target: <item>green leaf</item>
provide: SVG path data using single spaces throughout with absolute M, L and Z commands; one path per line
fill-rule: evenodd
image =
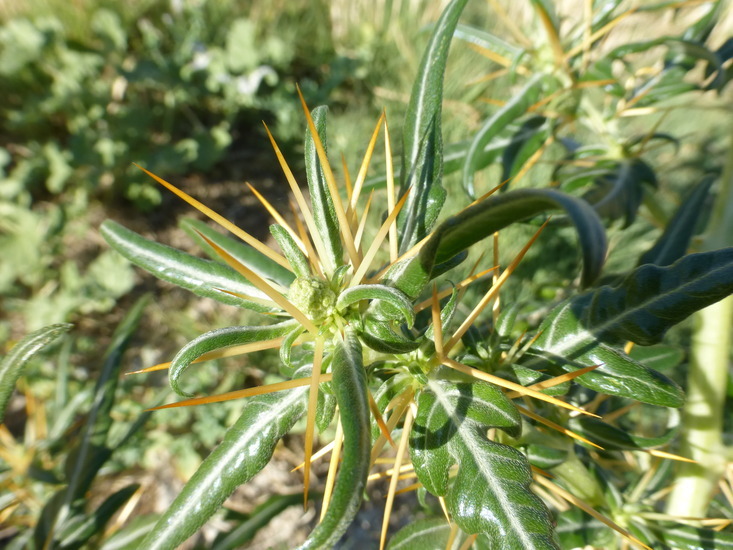
M 618 163 L 609 171 L 594 179 L 594 187 L 583 195 L 583 199 L 590 203 L 600 216 L 612 220 L 624 218 L 623 228 L 630 226 L 635 219 L 643 198 L 644 184 L 658 185 L 655 174 L 645 162 L 638 158 L 623 161 Z
M 534 347 L 543 350 L 561 362 L 565 370 L 575 370 L 579 366 L 601 365 L 601 367 L 576 379 L 579 383 L 597 391 L 633 398 L 648 403 L 674 407 L 681 406 L 683 399 L 682 391 L 667 378 L 635 361 L 609 345 L 632 341 L 643 346 L 658 343 L 667 330 L 694 312 L 720 300 L 733 292 L 733 248 L 688 255 L 667 268 L 648 264 L 637 268 L 615 287 L 606 286 L 578 296 L 556 307 L 540 326 L 541 333 Z
M 570 338 L 566 326 L 552 326 L 553 331 L 562 330 L 565 334 L 563 350 L 572 352 L 588 344 L 588 337 L 607 343 L 616 344 L 630 341 L 643 345 L 651 345 L 660 342 L 666 331 L 693 313 L 726 297 L 733 292 L 733 247 L 714 251 L 687 255 L 670 266 L 662 267 L 648 264 L 638 267 L 615 286 L 604 286 L 576 297 L 553 311 L 551 318 L 574 318 L 584 331 Z M 557 334 L 552 336 L 554 340 L 558 338 Z
M 269 227 L 271 233 L 280 247 L 284 255 L 290 264 L 296 277 L 307 277 L 311 276 L 310 268 L 308 261 L 291 236 L 282 226 L 274 224 Z
M 394 307 L 398 313 L 411 329 L 415 319 L 415 315 L 411 301 L 401 292 L 394 288 L 383 285 L 375 284 L 367 284 L 365 285 L 358 285 L 345 290 L 339 295 L 336 304 L 337 310 L 343 311 L 348 307 L 362 300 L 377 300 L 384 302 Z M 391 315 L 388 320 L 393 318 Z
M 201 248 L 210 258 L 217 262 L 221 263 L 221 257 L 200 235 L 205 236 L 240 262 L 265 279 L 270 279 L 287 288 L 295 278 L 294 274 L 250 246 L 236 239 L 223 235 L 218 231 L 212 228 L 203 221 L 185 218 L 181 221 L 180 226 Z
M 221 348 L 273 339 L 287 334 L 300 324 L 295 321 L 292 320 L 268 326 L 235 326 L 218 329 L 205 333 L 185 345 L 172 360 L 169 370 L 169 382 L 172 389 L 179 395 L 186 397 L 192 397 L 191 393 L 185 392 L 180 385 L 180 378 L 190 365 L 194 361 L 204 354 Z
M 378 319 L 365 318 L 359 335 L 365 345 L 372 349 L 381 353 L 403 354 L 417 349 L 421 344 L 421 339 L 411 338 L 394 331 L 390 324 Z
M 299 550 L 330 548 L 334 546 L 352 521 L 360 505 L 370 466 L 371 441 L 370 436 L 370 412 L 367 398 L 368 390 L 365 370 L 362 361 L 362 347 L 353 331 L 347 330 L 344 340 L 337 343 L 333 352 L 332 369 L 332 388 L 339 407 L 344 436 L 342 461 L 326 515 L 310 535 Z
M 649 526 L 651 529 L 664 544 L 682 550 L 718 550 L 733 549 L 733 534 L 729 532 L 720 532 L 710 529 L 672 525 L 661 528 L 656 528 L 653 526 Z
M 424 53 L 413 87 L 405 119 L 403 134 L 403 156 L 400 195 L 412 189 L 398 219 L 400 238 L 400 253 L 405 252 L 424 237 L 431 229 L 447 195 L 441 184 L 443 154 L 441 124 L 441 110 L 443 95 L 443 81 L 449 46 L 459 18 L 468 0 L 453 0 L 443 12 L 433 31 Z
M 527 219 L 548 210 L 563 209 L 576 228 L 584 261 L 583 274 L 583 283 L 587 285 L 597 277 L 604 262 L 606 251 L 606 241 L 604 229 L 597 215 L 586 202 L 553 189 L 518 189 L 499 195 L 494 195 L 449 218 L 434 231 L 432 237 L 422 248 L 419 254 L 394 266 L 386 274 L 383 281 L 397 288 L 412 299 L 417 298 L 431 278 L 435 264 L 448 260 L 474 244 L 513 223 Z
M 509 550 L 550 549 L 558 548 L 553 539 L 551 517 L 541 500 L 530 490 L 532 475 L 526 457 L 514 448 L 489 440 L 485 434 L 490 427 L 496 427 L 517 436 L 522 426 L 517 410 L 498 388 L 484 383 L 457 383 L 446 380 L 430 379 L 417 398 L 418 410 L 410 440 L 411 457 L 418 479 L 434 495 L 445 496 L 448 509 L 458 526 L 467 533 L 485 533 L 492 539 L 501 541 L 502 548 Z M 449 477 L 449 471 L 453 465 L 459 465 L 455 477 Z
M 5 412 L 16 383 L 28 361 L 43 348 L 63 334 L 70 330 L 73 325 L 69 324 L 57 324 L 45 327 L 28 335 L 12 348 L 8 355 L 0 363 L 0 424 L 4 419 Z
M 550 134 L 551 128 L 544 116 L 532 116 L 522 124 L 512 137 L 511 142 L 504 150 L 502 154 L 502 169 L 501 182 L 509 182 L 522 169 L 529 160 L 540 148 Z M 502 192 L 508 191 L 508 184 L 502 187 Z
M 640 257 L 638 265 L 651 264 L 666 266 L 681 258 L 687 251 L 691 240 L 696 231 L 699 217 L 704 210 L 704 204 L 715 178 L 708 175 L 692 189 L 682 202 L 680 206 L 668 223 L 663 233 L 652 247 Z
M 620 450 L 637 450 L 657 448 L 669 444 L 677 435 L 679 431 L 677 424 L 670 428 L 660 437 L 641 437 L 592 417 L 583 416 L 583 418 L 577 417 L 570 421 L 570 429 L 603 447 L 607 451 Z
M 326 270 L 330 273 L 343 264 L 343 247 L 337 218 L 333 202 L 316 149 L 313 137 L 308 129 L 305 136 L 305 154 L 306 172 L 314 219 L 318 233 L 325 246 L 327 257 L 322 259 L 326 265 Z M 326 119 L 327 107 L 321 106 L 312 110 L 311 115 L 320 139 L 325 150 L 327 144 L 326 127 Z
M 147 239 L 108 219 L 101 225 L 101 232 L 108 244 L 133 263 L 161 279 L 189 290 L 200 296 L 214 299 L 224 303 L 260 312 L 271 311 L 268 307 L 242 299 L 216 289 L 269 299 L 234 270 L 220 263 L 201 259 L 167 246 Z
M 517 120 L 526 113 L 527 109 L 537 101 L 539 90 L 538 84 L 546 75 L 539 73 L 532 77 L 522 89 L 509 101 L 484 123 L 474 137 L 467 152 L 464 163 L 462 184 L 464 190 L 471 198 L 475 198 L 474 181 L 474 175 L 480 167 L 480 157 L 484 155 L 484 149 L 495 137 L 511 123 Z
M 634 346 L 628 355 L 633 359 L 652 369 L 660 371 L 669 370 L 679 365 L 683 360 L 685 356 L 685 351 L 681 348 L 676 346 L 661 344 L 651 346 Z
M 447 546 L 451 533 L 451 525 L 443 518 L 432 518 L 413 521 L 401 529 L 392 537 L 387 546 L 387 550 L 459 550 L 467 537 L 465 533 L 459 532 L 452 541 L 451 545 Z
M 247 399 L 243 412 L 237 421 L 227 432 L 221 444 L 208 456 L 171 505 L 161 517 L 140 546 L 149 550 L 168 550 L 176 547 L 191 536 L 213 515 L 236 488 L 250 479 L 269 462 L 276 444 L 286 434 L 305 411 L 307 404 L 307 388 L 272 393 Z
M 104 362 L 95 387 L 92 407 L 87 416 L 79 444 L 70 451 L 65 460 L 65 473 L 67 485 L 48 501 L 42 513 L 45 519 L 37 524 L 35 538 L 37 542 L 53 541 L 57 530 L 64 530 L 77 521 L 79 516 L 78 509 L 98 472 L 111 455 L 107 440 L 112 420 L 111 413 L 124 353 L 149 300 L 149 296 L 142 296 L 130 310 L 114 332 L 111 342 L 104 356 Z

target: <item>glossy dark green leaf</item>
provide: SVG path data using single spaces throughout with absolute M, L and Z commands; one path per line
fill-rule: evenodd
M 325 246 L 327 257 L 320 259 L 326 263 L 327 271 L 331 273 L 339 266 L 343 264 L 343 247 L 339 229 L 339 225 L 331 195 L 327 185 L 321 164 L 317 154 L 314 141 L 310 131 L 306 131 L 305 142 L 305 154 L 306 172 L 314 219 L 318 233 Z M 327 145 L 326 126 L 327 107 L 321 106 L 315 108 L 311 113 L 317 132 L 325 149 Z
M 370 436 L 370 415 L 366 374 L 362 361 L 362 347 L 354 333 L 347 329 L 344 340 L 337 343 L 333 352 L 332 369 L 332 388 L 339 406 L 341 423 L 344 435 L 342 460 L 333 490 L 332 497 L 326 514 L 299 550 L 313 550 L 333 547 L 353 520 L 360 506 L 370 466 L 371 441 Z
M 297 277 L 307 277 L 311 276 L 310 266 L 307 259 L 289 233 L 280 225 L 273 224 L 269 227 L 271 233 L 280 247 L 284 255 L 290 264 L 293 271 Z
M 523 359 L 530 368 L 540 368 L 544 363 L 561 366 L 564 370 L 571 372 L 586 366 L 601 366 L 596 369 L 573 379 L 580 385 L 601 393 L 625 397 L 654 405 L 669 407 L 680 407 L 684 402 L 684 393 L 677 384 L 665 376 L 632 359 L 620 350 L 602 343 L 596 342 L 590 339 L 586 348 L 581 349 L 577 354 L 571 353 L 564 356 L 553 352 L 532 356 L 528 353 Z M 549 341 L 544 341 L 537 346 L 549 345 Z M 562 350 L 562 344 L 556 341 L 556 346 Z M 588 350 L 581 354 L 584 349 Z
M 480 165 L 479 158 L 484 155 L 484 148 L 503 130 L 511 123 L 516 121 L 526 113 L 528 108 L 537 101 L 539 93 L 539 83 L 544 75 L 538 73 L 528 81 L 526 85 L 484 123 L 474 137 L 468 150 L 464 163 L 462 181 L 463 189 L 471 198 L 475 198 L 474 181 L 474 176 Z
M 0 424 L 4 419 L 5 412 L 16 383 L 28 361 L 43 348 L 63 334 L 70 330 L 73 325 L 69 324 L 55 324 L 40 329 L 28 335 L 12 348 L 8 354 L 0 363 Z
M 191 397 L 191 393 L 185 392 L 180 385 L 180 379 L 183 374 L 194 361 L 204 354 L 215 350 L 232 346 L 268 340 L 280 337 L 292 332 L 295 327 L 299 326 L 296 321 L 292 320 L 276 324 L 264 326 L 235 326 L 218 329 L 205 333 L 185 345 L 172 360 L 169 370 L 169 382 L 172 389 L 180 396 Z
M 443 148 L 442 144 L 441 117 L 444 73 L 449 48 L 458 20 L 468 0 L 453 0 L 443 12 L 435 26 L 423 56 L 413 87 L 403 129 L 403 154 L 400 195 L 412 189 L 398 219 L 401 254 L 406 251 L 419 241 L 430 231 L 444 202 L 446 193 L 441 183 Z
M 659 267 L 648 264 L 637 268 L 615 287 L 606 286 L 578 296 L 555 308 L 540 326 L 541 333 L 534 346 L 561 360 L 566 370 L 574 370 L 579 366 L 601 365 L 601 367 L 576 379 L 579 383 L 597 391 L 634 398 L 648 403 L 676 407 L 682 404 L 683 398 L 681 390 L 667 378 L 635 361 L 622 352 L 611 347 L 629 340 L 642 345 L 650 345 L 659 342 L 667 330 L 694 312 L 727 296 L 733 291 L 733 248 L 686 256 L 669 267 Z
M 687 252 L 690 242 L 696 231 L 699 218 L 704 210 L 704 204 L 708 196 L 709 190 L 715 180 L 715 177 L 708 176 L 695 186 L 682 202 L 680 206 L 668 223 L 663 233 L 651 248 L 640 257 L 638 265 L 651 264 L 662 266 L 668 265 L 678 260 Z
M 687 255 L 670 266 L 660 267 L 648 264 L 638 267 L 615 286 L 605 286 L 578 296 L 555 309 L 543 326 L 556 333 L 547 337 L 556 340 L 562 331 L 565 335 L 563 349 L 571 353 L 587 345 L 588 337 L 608 343 L 622 343 L 628 340 L 645 346 L 659 343 L 667 330 L 693 313 L 726 297 L 733 292 L 733 247 L 714 251 Z M 585 334 L 577 333 L 570 338 L 568 332 L 570 325 L 556 324 L 554 320 L 566 319 L 572 324 L 571 318 L 576 318 L 575 323 Z
M 460 213 L 447 219 L 433 233 L 432 237 L 415 257 L 397 264 L 385 275 L 384 281 L 394 286 L 413 299 L 421 293 L 431 278 L 434 265 L 453 257 L 472 245 L 511 224 L 550 210 L 563 209 L 577 230 L 584 262 L 583 283 L 588 284 L 597 277 L 605 260 L 606 248 L 605 232 L 597 215 L 586 202 L 552 189 L 518 189 L 499 195 L 494 195 L 483 201 L 467 208 Z
M 237 421 L 227 432 L 221 444 L 208 456 L 171 505 L 161 517 L 140 546 L 149 550 L 166 550 L 175 548 L 192 535 L 213 515 L 236 488 L 250 479 L 269 462 L 276 444 L 305 412 L 307 405 L 307 388 L 299 388 L 246 399 L 242 414 Z
M 584 199 L 591 204 L 601 217 L 613 220 L 624 218 L 624 229 L 632 224 L 636 217 L 638 209 L 642 202 L 645 184 L 650 184 L 656 186 L 657 181 L 654 173 L 645 162 L 640 159 L 630 159 L 619 163 L 610 171 L 595 179 L 593 188 L 583 195 Z
M 497 387 L 483 383 L 458 383 L 447 380 L 430 379 L 416 398 L 418 410 L 410 439 L 410 452 L 418 479 L 432 494 L 445 497 L 448 509 L 455 522 L 467 533 L 485 533 L 493 540 L 501 540 L 502 548 L 509 550 L 558 549 L 553 537 L 551 517 L 541 500 L 530 490 L 532 475 L 526 457 L 514 448 L 489 440 L 485 434 L 490 427 L 500 428 L 516 436 L 521 428 L 520 417 L 515 407 Z M 454 478 L 448 475 L 453 465 L 459 466 Z
M 202 221 L 193 219 L 183 219 L 180 224 L 181 228 L 191 237 L 212 260 L 221 263 L 221 257 L 201 236 L 205 236 L 240 262 L 265 279 L 269 279 L 283 286 L 288 287 L 295 277 L 293 273 L 238 239 L 223 235 Z
M 278 515 L 288 507 L 302 503 L 303 498 L 302 494 L 297 493 L 289 495 L 276 495 L 269 498 L 262 504 L 257 507 L 247 519 L 238 525 L 223 537 L 217 539 L 212 546 L 210 550 L 235 550 L 241 547 L 253 538 L 260 529 L 266 526 Z
M 566 449 L 559 449 L 539 444 L 529 444 L 526 449 L 526 454 L 529 462 L 534 466 L 544 470 L 548 470 L 563 463 L 567 460 L 569 451 Z
M 271 311 L 271 308 L 242 299 L 216 289 L 223 289 L 228 291 L 268 299 L 262 293 L 234 270 L 219 263 L 198 258 L 181 251 L 147 239 L 108 219 L 102 225 L 100 230 L 107 243 L 133 263 L 161 279 L 189 290 L 200 296 L 214 299 L 224 303 L 260 312 Z
M 660 541 L 669 546 L 682 550 L 724 550 L 733 549 L 733 534 L 729 532 L 720 532 L 709 529 L 674 525 L 657 528 L 650 526 L 651 530 L 655 533 Z

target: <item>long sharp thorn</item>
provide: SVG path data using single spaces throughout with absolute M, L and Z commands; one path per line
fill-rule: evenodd
M 215 243 L 202 234 L 198 233 L 227 263 L 261 291 L 270 297 L 275 303 L 286 311 L 295 319 L 301 323 L 307 330 L 313 334 L 317 334 L 318 330 L 314 323 L 309 319 L 293 304 L 277 291 L 266 281 L 247 267 L 242 264 Z
M 534 243 L 549 222 L 549 218 L 538 230 L 535 234 L 523 248 L 497 280 L 478 304 L 465 320 L 445 346 L 445 353 L 448 354 L 455 344 L 457 344 L 468 329 L 474 322 L 483 310 L 491 301 L 498 292 L 503 284 L 514 271 L 529 249 Z
M 314 218 L 296 181 L 290 168 L 284 158 L 275 140 L 266 124 L 263 123 L 267 134 L 288 183 L 295 198 L 296 202 L 315 245 L 318 255 L 321 260 L 328 258 L 324 244 L 317 229 Z
M 391 225 L 396 218 L 403 206 L 411 190 L 412 189 L 408 189 L 392 211 L 390 213 L 376 235 L 364 257 L 353 276 L 349 286 L 354 286 L 360 284 L 363 279 L 375 256 Z
M 342 202 L 329 161 L 309 110 L 299 87 L 297 87 L 298 94 L 307 120 L 309 129 L 322 167 L 324 176 L 333 202 L 335 213 L 339 222 L 339 228 L 349 257 L 353 265 L 358 264 L 358 257 L 354 245 L 354 241 Z
M 323 354 L 324 341 L 322 337 L 318 337 L 315 341 L 315 346 L 309 397 L 305 436 L 304 481 L 304 508 L 307 507 L 310 477 L 312 449 L 319 387 Z
M 229 231 L 254 248 L 261 253 L 287 269 L 291 268 L 285 258 L 222 216 L 178 188 L 137 164 L 132 163 L 138 168 L 186 202 Z
M 402 434 L 394 463 L 393 472 L 390 482 L 382 525 L 380 540 L 380 550 L 383 549 L 386 541 L 387 531 L 389 524 L 389 520 L 391 513 L 403 458 L 406 451 L 414 415 L 415 405 L 413 404 L 408 408 L 403 427 Z
M 212 403 L 227 401 L 286 390 L 304 386 L 310 385 L 310 377 L 308 377 L 262 386 L 229 392 L 217 395 L 191 399 L 147 409 L 150 411 Z M 331 373 L 321 375 L 320 382 L 323 383 L 331 380 Z

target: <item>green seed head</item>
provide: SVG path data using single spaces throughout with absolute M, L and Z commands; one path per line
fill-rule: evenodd
M 330 314 L 336 301 L 336 296 L 325 281 L 314 277 L 299 277 L 294 280 L 290 287 L 288 295 L 288 299 L 309 318 L 314 321 L 322 320 Z

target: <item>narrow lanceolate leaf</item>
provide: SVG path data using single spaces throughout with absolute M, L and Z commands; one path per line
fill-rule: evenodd
M 166 550 L 175 548 L 192 535 L 213 515 L 236 488 L 250 479 L 269 462 L 275 446 L 280 439 L 305 412 L 307 387 L 253 397 L 248 400 L 239 419 L 227 432 L 222 442 L 206 459 L 165 513 L 161 517 L 139 548 L 153 550 Z
M 66 458 L 65 470 L 67 485 L 59 494 L 60 503 L 49 530 L 42 538 L 47 541 L 52 541 L 55 537 L 54 532 L 63 531 L 74 518 L 75 502 L 87 493 L 96 475 L 112 454 L 112 450 L 108 447 L 108 433 L 113 422 L 111 414 L 122 363 L 122 357 L 141 318 L 149 297 L 144 295 L 130 310 L 114 332 L 111 342 L 104 356 L 104 361 L 94 390 L 93 405 L 88 413 L 79 444 L 73 448 Z M 41 538 L 43 522 L 37 524 L 36 537 Z M 48 501 L 45 512 L 53 509 L 52 501 Z
M 23 369 L 29 360 L 44 347 L 72 328 L 72 324 L 55 324 L 43 328 L 30 334 L 21 340 L 0 363 L 0 424 L 4 419 L 4 414 L 17 380 L 21 374 Z
M 297 277 L 307 277 L 311 275 L 310 267 L 307 259 L 289 233 L 281 225 L 273 224 L 270 228 L 271 233 L 277 242 L 290 265 L 293 271 Z
M 519 189 L 500 195 L 494 195 L 467 208 L 458 214 L 449 218 L 436 229 L 417 255 L 394 266 L 384 277 L 385 282 L 397 288 L 413 299 L 419 295 L 433 276 L 435 265 L 448 261 L 472 245 L 513 223 L 518 222 L 550 210 L 561 209 L 575 226 L 577 231 L 583 258 L 583 284 L 588 285 L 599 275 L 606 255 L 606 239 L 602 223 L 595 212 L 586 202 L 553 189 Z
M 305 139 L 305 151 L 306 173 L 313 211 L 313 215 L 320 238 L 323 242 L 327 257 L 321 259 L 329 272 L 333 272 L 337 267 L 343 264 L 343 250 L 337 217 L 334 205 L 316 149 L 313 137 L 307 129 Z M 312 110 L 311 115 L 324 149 L 327 143 L 326 134 L 326 121 L 327 107 L 321 106 Z
M 640 401 L 667 406 L 681 406 L 683 399 L 681 390 L 671 381 L 662 375 L 644 366 L 611 346 L 629 340 L 642 345 L 650 345 L 659 342 L 669 328 L 683 320 L 692 313 L 724 298 L 733 292 L 733 248 L 689 255 L 667 267 L 660 267 L 649 264 L 637 268 L 617 286 L 605 286 L 574 298 L 555 308 L 540 326 L 541 333 L 534 346 L 556 359 L 567 370 L 575 370 L 579 366 L 602 365 L 597 369 L 576 379 L 579 383 L 597 391 L 634 398 Z
M 471 198 L 475 198 L 474 175 L 481 167 L 480 159 L 485 155 L 484 150 L 489 143 L 509 124 L 515 121 L 525 114 L 528 108 L 537 101 L 538 93 L 538 82 L 543 75 L 538 73 L 507 103 L 485 122 L 472 141 L 465 158 L 463 172 L 463 189 Z
M 347 331 L 344 340 L 337 343 L 333 352 L 332 367 L 332 387 L 340 412 L 340 418 L 344 434 L 342 461 L 326 515 L 299 550 L 312 550 L 333 547 L 349 526 L 359 508 L 369 469 L 371 445 L 370 434 L 370 414 L 367 394 L 368 390 L 366 376 L 362 361 L 362 349 L 358 339 L 351 331 Z
M 185 392 L 180 385 L 180 379 L 183 374 L 194 361 L 206 353 L 226 347 L 274 339 L 286 335 L 299 325 L 295 319 L 278 324 L 266 326 L 235 326 L 214 330 L 203 334 L 190 342 L 179 351 L 171 362 L 169 373 L 169 382 L 173 390 L 179 395 L 186 397 L 192 397 L 191 393 Z
M 287 288 L 295 277 L 292 272 L 287 269 L 240 240 L 223 235 L 202 221 L 191 219 L 185 219 L 179 224 L 212 260 L 220 261 L 221 257 L 200 235 L 203 235 L 260 276 L 273 281 Z
M 520 432 L 521 423 L 518 411 L 497 387 L 482 383 L 457 383 L 445 380 L 429 380 L 417 398 L 418 411 L 410 441 L 412 461 L 419 480 L 431 493 L 444 497 L 452 518 L 465 533 L 485 533 L 492 540 L 501 541 L 501 548 L 507 550 L 558 549 L 553 536 L 551 518 L 543 503 L 530 489 L 532 474 L 526 457 L 514 448 L 490 440 L 485 436 L 490 427 L 499 428 L 515 436 Z M 458 469 L 454 478 L 449 477 L 449 471 L 456 464 Z
M 224 303 L 260 312 L 273 310 L 272 308 L 237 297 L 238 294 L 267 299 L 269 298 L 232 269 L 220 263 L 201 259 L 178 250 L 147 239 L 113 221 L 107 220 L 102 225 L 100 229 L 102 235 L 111 246 L 134 264 L 161 279 L 189 290 L 200 296 L 212 298 Z M 219 289 L 223 289 L 236 294 L 223 293 Z
M 679 259 L 686 253 L 692 238 L 695 233 L 700 215 L 704 210 L 704 204 L 715 178 L 708 176 L 695 186 L 691 192 L 687 195 L 674 215 L 667 225 L 663 233 L 651 249 L 644 253 L 637 264 L 641 265 L 649 263 L 662 266 L 668 265 Z
M 445 199 L 446 192 L 441 185 L 442 157 L 441 110 L 443 92 L 443 81 L 449 46 L 460 15 L 468 0 L 454 0 L 445 10 L 436 24 L 425 52 L 413 87 L 404 125 L 403 156 L 401 175 L 401 196 L 411 187 L 412 191 L 399 218 L 398 228 L 400 233 L 401 253 L 406 252 L 427 234 L 435 221 Z
M 564 332 L 563 349 L 573 352 L 586 344 L 589 337 L 614 345 L 628 340 L 641 345 L 651 345 L 660 342 L 667 330 L 693 313 L 726 297 L 733 292 L 733 247 L 714 251 L 688 255 L 667 267 L 645 265 L 638 267 L 616 286 L 604 286 L 576 297 L 555 310 L 552 319 L 576 319 L 575 323 L 587 333 L 566 334 L 564 325 L 552 323 L 540 338 L 541 341 L 556 340 L 560 337 L 558 330 Z M 549 318 L 543 325 L 550 323 Z

